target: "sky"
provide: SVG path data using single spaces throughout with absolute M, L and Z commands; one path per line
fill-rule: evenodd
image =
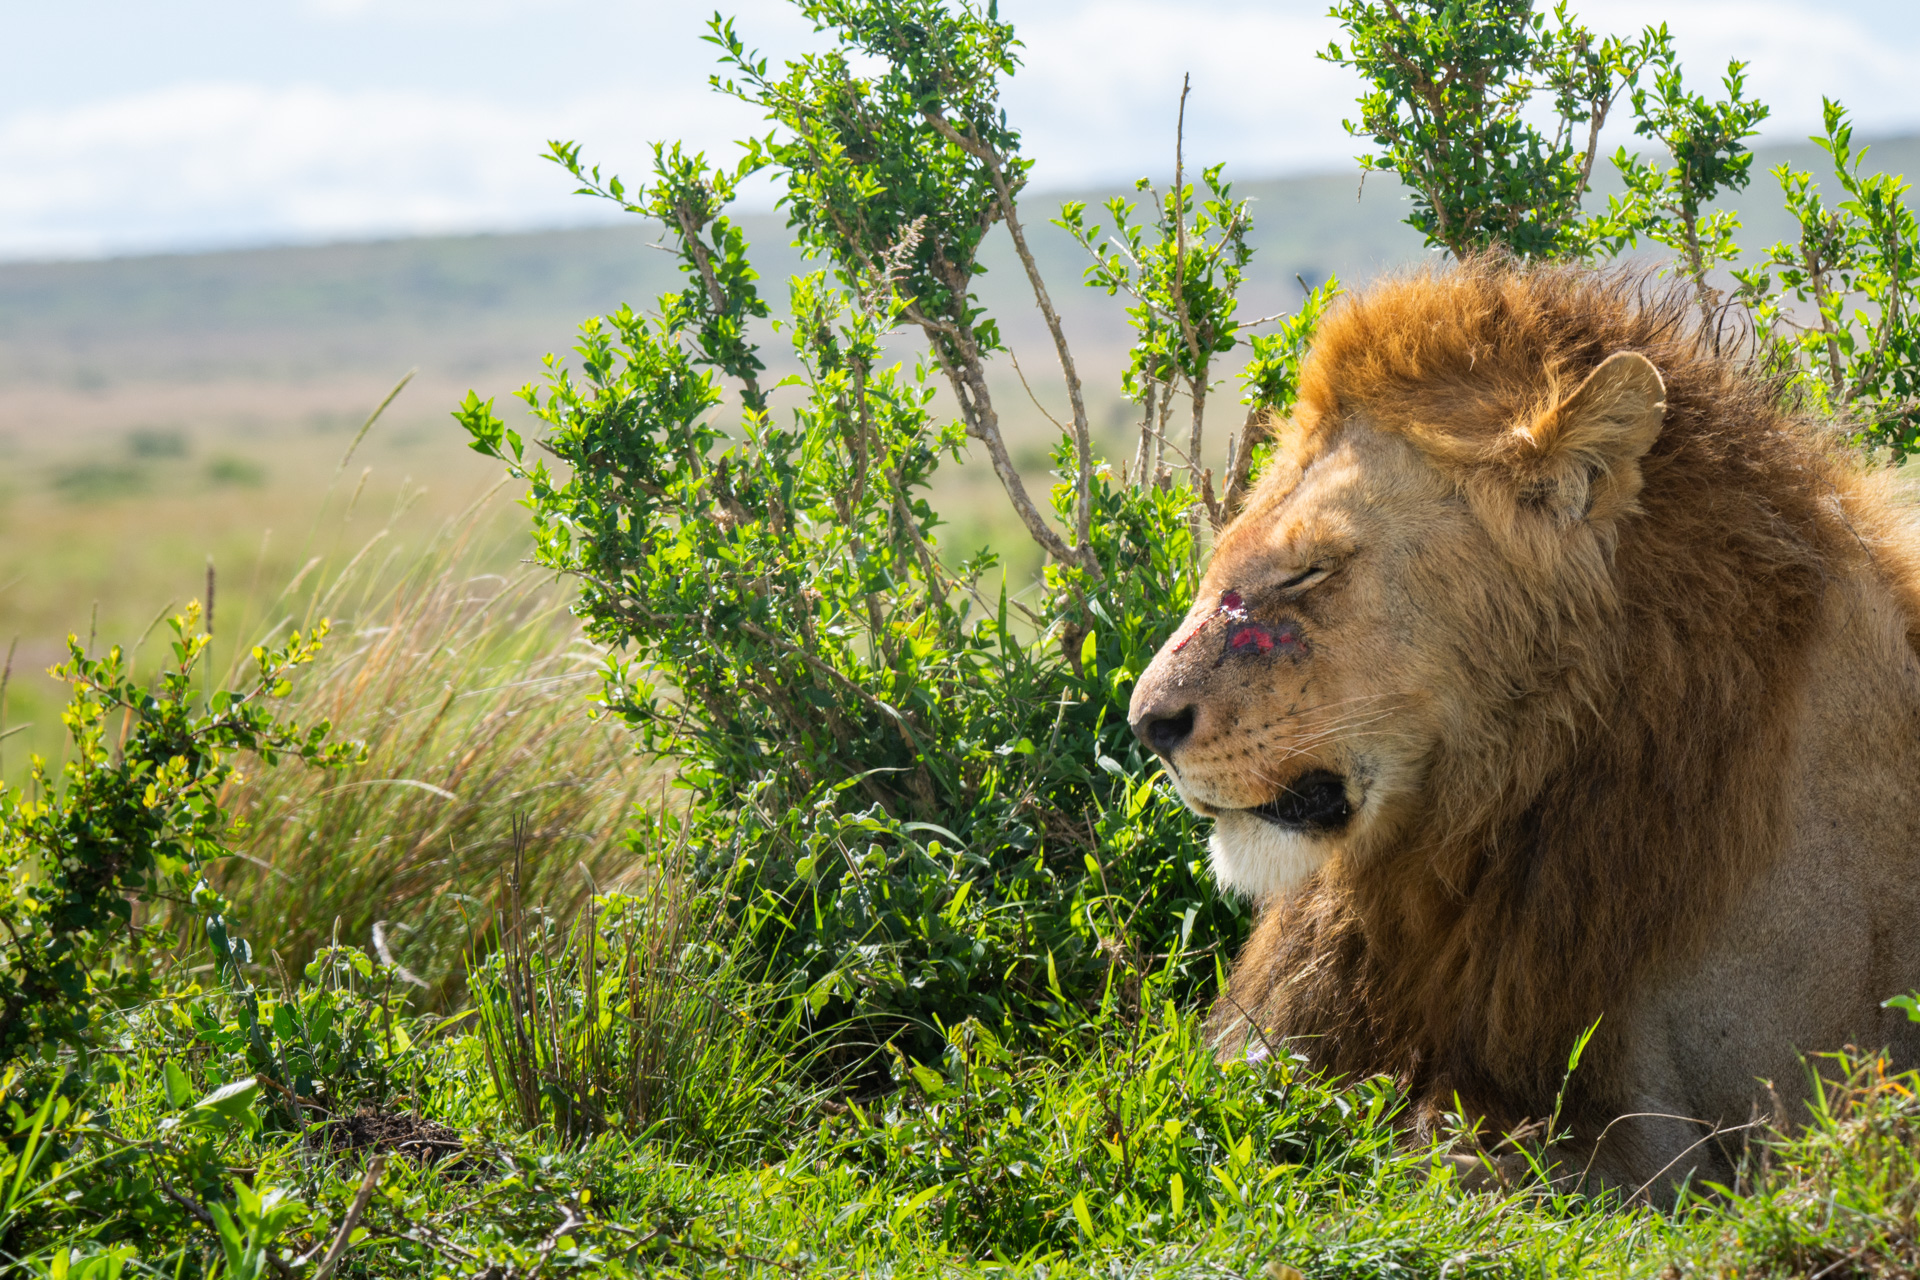
M 614 171 L 641 174 L 653 140 L 677 138 L 717 154 L 761 124 L 753 111 L 708 89 L 712 47 L 701 43 L 708 3 L 623 0 L 0 0 L 8 65 L 0 77 L 0 258 L 56 258 L 419 234 L 579 225 L 618 216 L 612 209 L 573 195 L 564 174 L 539 158 L 547 138 L 571 138 Z M 1353 75 L 1314 56 L 1341 34 L 1320 0 L 1000 0 L 1024 43 L 1023 67 L 1003 95 L 1047 190 L 1115 182 L 1170 169 L 1174 115 L 1182 74 L 1192 74 L 1186 154 L 1247 178 L 1348 168 L 1361 145 L 1342 131 L 1359 88 Z M 1863 136 L 1920 130 L 1912 67 L 1920 66 L 1920 0 L 1574 0 L 1577 15 L 1597 32 L 1631 33 L 1647 22 L 1668 22 L 1693 80 L 1716 79 L 1731 57 L 1749 61 L 1749 90 L 1774 108 L 1765 136 L 1797 139 L 1817 127 L 1822 92 L 1845 100 Z M 728 7 L 746 41 L 777 60 L 821 43 L 788 3 L 738 0 Z

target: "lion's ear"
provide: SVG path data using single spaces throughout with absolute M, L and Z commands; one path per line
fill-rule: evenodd
M 1531 423 L 1516 430 L 1518 496 L 1520 503 L 1569 524 L 1585 519 L 1604 521 L 1626 511 L 1641 489 L 1640 461 L 1660 434 L 1666 413 L 1665 386 L 1657 369 L 1643 354 L 1622 351 L 1605 359 L 1578 388 Z

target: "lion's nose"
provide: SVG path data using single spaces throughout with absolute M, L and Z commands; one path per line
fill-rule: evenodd
M 1169 758 L 1175 749 L 1192 735 L 1196 720 L 1196 708 L 1190 704 L 1172 713 L 1162 713 L 1157 709 L 1151 710 L 1133 723 L 1132 727 L 1137 736 L 1162 758 Z

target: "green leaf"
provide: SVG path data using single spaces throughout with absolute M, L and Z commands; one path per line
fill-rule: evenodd
M 184 1070 L 176 1063 L 170 1060 L 164 1064 L 162 1072 L 166 1097 L 171 1106 L 178 1108 L 185 1108 L 193 1099 L 191 1082 Z
M 896 1211 L 894 1218 L 896 1222 L 920 1209 L 945 1189 L 944 1185 L 934 1185 L 923 1189 L 915 1194 Z
M 1075 1218 L 1087 1240 L 1091 1241 L 1098 1238 L 1087 1200 L 1084 1192 L 1077 1192 L 1073 1198 L 1072 1207 Z
M 261 1089 L 255 1078 L 249 1077 L 221 1086 L 194 1103 L 183 1119 L 184 1124 L 194 1127 L 215 1126 L 225 1128 L 249 1114 L 253 1103 Z

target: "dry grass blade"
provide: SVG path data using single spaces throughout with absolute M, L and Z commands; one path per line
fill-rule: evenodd
M 287 768 L 249 770 L 227 799 L 249 828 L 221 879 L 258 948 L 302 960 L 338 930 L 341 940 L 368 946 L 376 922 L 384 922 L 382 952 L 420 977 L 426 1007 L 451 1009 L 463 995 L 466 946 L 498 908 L 499 867 L 511 855 L 513 815 L 527 821 L 523 892 L 569 912 L 595 883 L 619 884 L 632 862 L 622 840 L 646 773 L 616 724 L 588 719 L 586 697 L 597 685 L 601 654 L 576 636 L 562 588 L 536 578 L 472 573 L 473 557 L 457 540 L 408 572 L 359 566 L 362 579 L 328 585 L 336 631 L 319 661 L 296 680 L 287 711 L 304 722 L 326 718 L 339 736 L 367 743 L 366 762 L 339 774 Z

